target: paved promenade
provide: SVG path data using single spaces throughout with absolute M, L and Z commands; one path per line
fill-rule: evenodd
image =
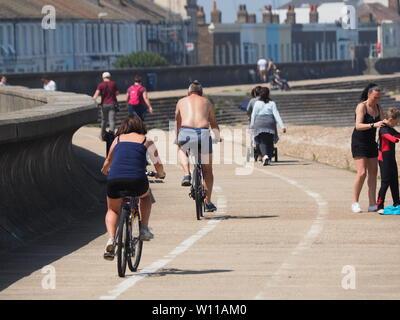
M 139 272 L 134 274 L 128 272 L 126 279 L 117 278 L 116 262 L 103 261 L 102 254 L 106 240 L 104 221 L 105 210 L 91 213 L 92 218 L 71 225 L 26 247 L 2 256 L 0 263 L 0 299 L 400 299 L 400 218 L 370 213 L 354 214 L 349 211 L 354 173 L 309 161 L 282 156 L 278 162 L 269 167 L 256 166 L 243 173 L 243 163 L 223 164 L 215 165 L 215 188 L 213 200 L 219 209 L 216 213 L 206 215 L 202 222 L 195 219 L 194 202 L 188 196 L 189 189 L 180 187 L 181 171 L 175 163 L 166 165 L 167 178 L 163 183 L 151 183 L 156 200 L 150 223 L 156 238 L 145 245 Z M 93 152 L 85 156 L 84 164 L 94 172 L 98 172 L 105 146 L 98 138 L 99 129 L 83 127 L 75 134 L 74 143 Z M 55 269 L 55 289 L 43 289 L 42 284 L 45 275 L 42 268 L 49 265 Z M 225 151 L 221 157 L 229 160 L 226 145 L 234 146 L 238 152 L 244 147 L 228 140 L 218 147 Z M 361 205 L 367 207 L 366 190 L 363 190 Z M 100 200 L 104 208 L 106 199 Z

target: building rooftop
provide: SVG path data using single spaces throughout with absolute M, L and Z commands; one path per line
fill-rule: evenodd
M 373 17 L 375 23 L 380 23 L 385 20 L 390 20 L 394 22 L 400 23 L 400 15 L 391 9 L 385 6 L 380 3 L 363 3 L 358 6 L 358 17 L 369 14 Z
M 344 2 L 336 0 L 293 0 L 281 7 L 278 11 L 281 22 L 285 21 L 287 9 L 288 5 L 295 5 L 296 21 L 298 23 L 309 23 L 309 5 L 318 5 L 319 23 L 335 23 L 335 21 L 339 20 L 342 15 L 341 9 L 345 4 Z M 381 3 L 364 2 L 358 5 L 358 18 L 368 15 L 372 17 L 372 22 L 379 23 L 384 20 L 389 20 L 400 23 L 400 16 L 394 11 Z
M 108 13 L 101 19 L 110 20 L 145 20 L 154 23 L 164 21 L 169 18 L 175 20 L 179 19 L 179 16 L 170 14 L 167 10 L 149 0 L 66 0 L 4 0 L 0 0 L 0 19 L 43 19 L 42 8 L 46 5 L 53 5 L 56 9 L 56 17 L 59 19 L 98 19 L 99 13 Z

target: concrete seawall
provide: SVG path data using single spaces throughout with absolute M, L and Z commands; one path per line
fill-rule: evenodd
M 259 81 L 255 63 L 242 65 L 198 66 L 177 66 L 111 70 L 112 79 L 117 82 L 120 92 L 125 92 L 132 83 L 134 74 L 141 75 L 147 88 L 151 90 L 148 74 L 154 73 L 158 78 L 152 89 L 158 91 L 167 90 L 184 89 L 188 87 L 189 81 L 197 79 L 207 87 L 255 83 Z M 339 60 L 335 61 L 316 61 L 308 62 L 276 63 L 282 71 L 282 75 L 290 81 L 310 79 L 316 79 L 357 75 L 361 75 L 366 72 L 367 68 L 365 60 Z M 93 95 L 98 84 L 101 80 L 101 75 L 104 70 L 97 70 L 93 71 L 49 72 L 47 76 L 56 81 L 59 90 Z M 33 88 L 39 88 L 43 85 L 40 81 L 42 73 L 7 74 L 10 84 L 27 86 Z M 379 59 L 375 62 L 378 73 L 387 74 L 400 71 L 400 58 L 391 58 L 387 59 Z
M 96 181 L 74 154 L 71 140 L 74 133 L 80 126 L 97 121 L 97 107 L 93 100 L 87 96 L 69 93 L 55 92 L 47 92 L 43 90 L 32 90 L 22 87 L 8 87 L 0 89 L 0 251 L 7 250 L 60 228 L 77 218 L 83 216 L 93 205 L 99 202 L 98 196 L 102 189 L 101 184 Z

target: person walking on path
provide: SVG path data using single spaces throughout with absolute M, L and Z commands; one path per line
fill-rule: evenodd
M 153 111 L 148 95 L 146 88 L 142 86 L 142 80 L 140 76 L 134 76 L 134 84 L 129 87 L 127 91 L 127 97 L 126 101 L 128 106 L 128 114 L 130 115 L 137 114 L 144 122 L 145 115 L 148 110 L 152 115 Z
M 251 115 L 254 107 L 254 104 L 259 100 L 260 92 L 262 88 L 261 86 L 257 86 L 253 88 L 251 92 L 251 97 L 252 97 L 249 102 L 246 109 L 247 115 L 249 120 L 251 119 Z
M 111 81 L 111 74 L 108 72 L 104 72 L 102 75 L 103 81 L 99 84 L 95 93 L 92 98 L 96 100 L 101 95 L 101 101 L 100 105 L 101 109 L 101 136 L 103 141 L 105 138 L 107 123 L 108 121 L 109 129 L 114 135 L 115 127 L 115 122 L 116 112 L 118 104 L 117 100 L 117 96 L 119 93 L 116 83 L 113 81 Z
M 393 202 L 393 206 L 397 207 L 400 203 L 399 193 L 398 172 L 395 151 L 395 143 L 398 143 L 400 138 L 400 133 L 393 128 L 398 125 L 400 121 L 400 110 L 392 107 L 387 113 L 384 120 L 385 126 L 381 127 L 379 131 L 379 146 L 378 159 L 381 177 L 381 186 L 378 195 L 377 205 L 378 213 L 383 213 L 384 207 L 385 196 L 388 189 L 390 186 Z
M 265 83 L 267 82 L 267 66 L 268 62 L 267 61 L 264 57 L 260 57 L 257 63 L 257 70 L 261 81 Z
M 269 88 L 263 87 L 260 92 L 260 96 L 259 101 L 256 102 L 251 116 L 250 128 L 252 128 L 254 140 L 262 156 L 263 165 L 269 165 L 273 156 L 274 143 L 278 143 L 277 122 L 282 129 L 284 133 L 286 133 L 286 129 L 276 106 L 275 102 L 270 99 L 269 94 L 270 93 Z
M 359 198 L 364 182 L 367 177 L 369 203 L 368 212 L 373 212 L 377 210 L 376 199 L 377 178 L 378 164 L 378 146 L 376 142 L 376 128 L 382 127 L 384 123 L 383 121 L 384 115 L 383 111 L 379 104 L 381 90 L 376 84 L 370 83 L 363 91 L 361 97 L 361 101 L 357 106 L 355 112 L 355 127 L 352 134 L 351 143 L 352 156 L 353 156 L 357 173 L 354 183 L 353 188 L 352 204 L 351 208 L 353 213 L 358 213 L 363 212 L 359 203 Z

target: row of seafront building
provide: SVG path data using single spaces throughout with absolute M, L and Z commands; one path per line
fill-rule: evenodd
M 210 24 L 206 24 L 205 13 L 201 7 L 198 11 L 198 23 L 199 63 L 206 65 L 214 64 L 221 65 L 255 63 L 260 56 L 270 58 L 278 62 L 291 62 L 314 61 L 344 60 L 374 56 L 385 57 L 400 56 L 400 10 L 398 4 L 390 2 L 388 7 L 378 3 L 362 3 L 358 5 L 356 18 L 358 23 L 356 29 L 344 28 L 340 20 L 341 10 L 347 3 L 339 2 L 321 3 L 320 7 L 312 5 L 295 9 L 294 4 L 303 0 L 293 0 L 293 5 L 288 5 L 286 9 L 272 10 L 272 6 L 265 6 L 262 23 L 256 23 L 255 15 L 247 13 L 245 5 L 240 5 L 238 10 L 236 23 L 222 23 L 221 12 L 217 8 L 215 2 L 211 15 Z M 303 13 L 300 19 L 296 19 L 296 11 Z M 285 13 L 286 20 L 280 23 L 283 19 Z M 303 14 L 308 10 L 308 15 Z
M 148 0 L 141 1 L 125 0 L 70 0 L 63 2 L 52 0 L 0 0 L 0 73 L 87 70 L 112 68 L 114 63 L 118 58 L 134 52 L 149 51 L 163 55 L 173 64 L 191 64 L 195 63 L 191 54 L 187 52 L 184 44 L 193 40 L 191 20 L 172 13 Z M 41 12 L 44 7 L 49 5 L 55 7 L 55 29 L 45 29 L 42 24 L 45 14 Z M 192 8 L 187 8 L 191 12 L 197 12 Z
M 158 53 L 166 57 L 171 63 L 180 65 L 185 63 L 184 47 L 182 44 L 185 40 L 187 26 L 183 23 L 179 24 L 152 24 L 129 21 L 84 21 L 62 20 L 57 22 L 56 29 L 43 30 L 40 21 L 21 21 L 3 20 L 0 24 L 0 72 L 10 73 L 15 72 L 69 71 L 76 70 L 109 69 L 119 57 L 127 55 L 133 52 L 148 51 Z

